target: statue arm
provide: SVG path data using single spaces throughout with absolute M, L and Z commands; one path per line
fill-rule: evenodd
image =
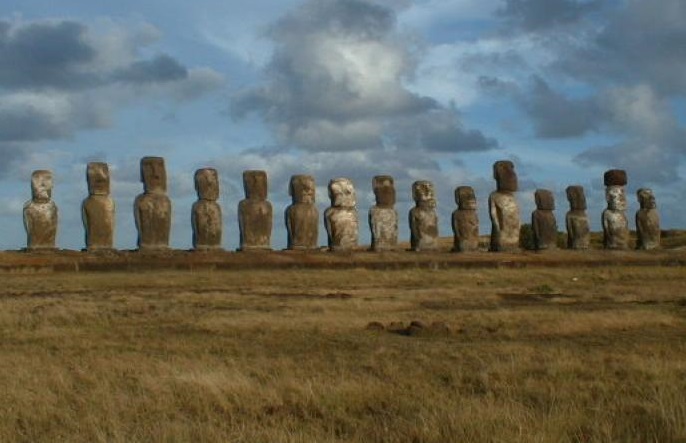
M 493 230 L 496 232 L 499 232 L 501 227 L 499 210 L 496 204 L 493 200 L 493 196 L 489 196 L 489 212 L 492 223 Z
M 191 213 L 191 217 L 192 237 L 192 241 L 193 247 L 196 247 L 197 241 L 196 235 L 197 231 L 197 207 L 199 202 L 195 202 L 192 206 Z
M 606 212 L 608 210 L 604 210 L 602 214 L 602 218 L 601 221 L 604 232 L 608 232 L 609 230 L 609 225 L 607 221 Z
M 141 226 L 141 222 L 139 208 L 139 201 L 140 197 L 137 197 L 134 201 L 134 205 L 133 209 L 134 215 L 134 220 L 136 228 L 139 232 L 140 233 Z
M 30 246 L 31 241 L 32 227 L 32 223 L 31 219 L 28 214 L 29 213 L 28 209 L 31 202 L 29 201 L 24 205 L 23 214 L 23 221 L 26 233 L 27 233 L 27 246 Z
M 324 223 L 327 234 L 328 247 L 329 246 L 330 248 L 333 244 L 333 238 L 331 230 L 331 226 L 329 218 L 329 209 L 327 209 L 324 213 Z
M 88 217 L 86 206 L 87 199 L 86 199 L 82 201 L 81 209 L 82 223 L 83 223 L 85 234 L 85 239 L 86 247 L 88 247 L 89 241 Z
M 238 216 L 239 234 L 239 248 L 243 248 L 244 244 L 245 222 L 242 209 L 244 205 L 244 201 L 240 201 L 238 205 L 238 211 L 237 218 Z
M 371 235 L 371 241 L 372 245 L 374 245 L 377 237 L 378 237 L 375 229 L 376 227 L 373 222 L 373 208 L 370 208 L 368 212 L 368 224 L 370 229 Z
M 531 224 L 534 238 L 534 242 L 538 247 L 538 240 L 540 237 L 540 226 L 538 218 L 536 215 L 536 211 L 535 211 L 533 212 L 532 213 L 531 220 Z

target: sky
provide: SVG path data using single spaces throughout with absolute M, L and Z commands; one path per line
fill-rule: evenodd
M 199 167 L 217 167 L 221 178 L 221 203 L 224 214 L 224 248 L 238 247 L 237 204 L 243 197 L 242 170 L 266 169 L 274 213 L 273 247 L 280 250 L 287 243 L 282 211 L 291 202 L 287 192 L 290 175 L 311 173 L 316 179 L 320 215 L 329 204 L 326 185 L 334 177 L 350 177 L 356 185 L 362 244 L 369 241 L 366 212 L 374 203 L 371 185 L 373 175 L 388 174 L 395 176 L 401 239 L 408 240 L 407 213 L 412 206 L 411 183 L 420 179 L 435 183 L 441 235 L 451 236 L 450 215 L 456 207 L 452 191 L 459 185 L 474 186 L 479 201 L 480 231 L 488 233 L 487 197 L 495 189 L 491 164 L 504 158 L 515 162 L 520 182 L 519 198 L 522 221 L 529 221 L 536 188 L 550 189 L 556 194 L 558 226 L 563 229 L 568 204 L 564 191 L 569 184 L 585 186 L 592 228 L 598 231 L 605 202 L 602 175 L 609 168 L 628 170 L 629 220 L 638 207 L 635 192 L 644 186 L 655 190 L 663 228 L 686 228 L 686 210 L 681 202 L 686 176 L 686 3 L 681 0 L 258 0 L 247 2 L 229 0 L 92 2 L 87 0 L 2 0 L 0 14 L 0 249 L 18 249 L 27 245 L 21 210 L 30 196 L 30 172 L 50 168 L 54 175 L 53 197 L 59 209 L 58 248 L 84 248 L 80 206 L 86 195 L 86 163 L 101 160 L 110 164 L 117 219 L 116 246 L 123 250 L 136 248 L 133 201 L 142 190 L 138 169 L 141 156 L 165 157 L 173 206 L 172 247 L 191 248 L 190 210 L 196 198 L 192 176 Z M 322 222 L 319 242 L 326 243 Z

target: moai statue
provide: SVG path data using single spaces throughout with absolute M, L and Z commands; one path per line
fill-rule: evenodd
M 635 217 L 637 233 L 637 244 L 636 248 L 645 250 L 656 249 L 660 247 L 661 236 L 659 215 L 656 206 L 655 198 L 652 190 L 646 188 L 642 188 L 637 191 L 637 195 L 640 206 L 640 208 L 637 212 Z
M 23 216 L 25 229 L 27 233 L 27 248 L 29 251 L 38 250 L 46 250 L 55 249 L 57 228 L 58 224 L 58 209 L 52 198 L 53 179 L 52 172 L 45 170 L 37 170 L 32 173 L 31 180 L 32 199 L 26 202 L 23 209 Z
M 91 251 L 112 249 L 114 240 L 115 216 L 115 204 L 110 195 L 110 175 L 107 163 L 97 162 L 92 162 L 87 164 L 87 180 L 89 195 L 82 203 L 82 218 L 85 229 L 85 236 L 86 250 Z
M 394 207 L 396 199 L 396 195 L 394 185 L 394 180 L 391 176 L 383 175 L 373 177 L 372 183 L 376 201 L 376 205 L 369 209 L 369 223 L 371 231 L 371 250 L 378 251 L 391 250 L 397 246 L 398 238 L 398 214 Z
M 238 208 L 238 216 L 240 235 L 240 251 L 271 250 L 271 245 L 270 241 L 271 237 L 273 219 L 272 204 L 267 200 L 268 188 L 267 172 L 259 170 L 243 171 L 243 183 L 246 198 L 239 203 Z
M 198 200 L 193 204 L 191 219 L 193 234 L 192 240 L 194 249 L 199 251 L 220 250 L 222 239 L 222 213 L 220 205 L 218 204 L 219 194 L 219 180 L 217 170 L 210 167 L 196 170 L 194 177 L 195 187 L 198 196 Z
M 287 248 L 291 250 L 308 250 L 317 249 L 318 245 L 318 234 L 319 212 L 315 203 L 315 180 L 313 176 L 307 175 L 295 175 L 291 177 L 289 187 L 289 194 L 292 198 L 292 204 L 286 208 L 285 219 L 288 237 L 287 244 Z
M 411 234 L 411 249 L 415 251 L 434 250 L 438 248 L 438 219 L 436 211 L 436 203 L 433 183 L 426 181 L 415 181 L 412 186 L 412 195 L 416 205 L 409 211 L 409 222 Z
M 537 189 L 535 192 L 535 201 L 537 209 L 532 214 L 532 227 L 535 246 L 536 250 L 548 250 L 557 248 L 557 223 L 554 213 L 555 205 L 554 196 L 551 191 L 543 189 Z
M 625 213 L 627 208 L 625 189 L 627 182 L 627 176 L 625 171 L 621 170 L 610 170 L 605 173 L 604 178 L 606 189 L 607 208 L 602 212 L 602 223 L 604 234 L 604 249 L 617 250 L 627 249 L 629 236 L 628 221 Z
M 570 204 L 570 210 L 566 213 L 567 245 L 568 249 L 581 250 L 589 249 L 590 245 L 590 230 L 588 217 L 586 213 L 587 206 L 583 186 L 569 186 L 566 190 L 567 198 Z
M 468 186 L 460 186 L 455 189 L 455 199 L 458 209 L 453 212 L 452 217 L 452 225 L 454 236 L 454 245 L 453 250 L 459 252 L 464 252 L 475 251 L 478 249 L 479 237 L 479 224 L 477 210 L 477 202 L 474 189 Z
M 169 245 L 172 213 L 172 207 L 170 199 L 166 194 L 167 190 L 167 179 L 164 159 L 160 157 L 143 157 L 140 164 L 141 172 L 141 178 L 144 188 L 144 193 L 137 196 L 134 203 L 134 212 L 135 222 L 138 233 L 138 248 L 142 251 L 167 249 Z
M 494 178 L 497 184 L 497 190 L 491 193 L 489 197 L 489 213 L 492 224 L 490 247 L 490 251 L 515 251 L 519 249 L 520 226 L 520 217 L 518 204 L 514 194 L 518 189 L 517 175 L 514 169 L 514 164 L 510 161 L 496 161 L 493 166 Z
M 324 222 L 327 233 L 328 241 L 328 246 L 331 251 L 343 251 L 350 250 L 357 246 L 358 240 L 359 225 L 356 204 L 356 195 L 352 180 L 345 178 L 337 178 L 331 180 L 328 185 L 328 191 L 331 202 L 331 207 L 327 208 L 324 214 Z

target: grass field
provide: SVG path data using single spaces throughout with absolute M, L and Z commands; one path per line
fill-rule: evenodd
M 5 275 L 0 292 L 0 441 L 149 442 L 205 441 L 268 442 L 686 442 L 686 270 L 680 267 L 525 269 L 406 271 L 258 271 L 185 273 Z M 367 330 L 369 322 L 409 322 L 445 322 L 451 329 Z

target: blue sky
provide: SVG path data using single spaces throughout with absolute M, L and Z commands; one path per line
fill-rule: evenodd
M 372 204 L 371 179 L 376 174 L 392 174 L 396 179 L 402 238 L 410 237 L 405 215 L 411 206 L 410 187 L 413 180 L 428 179 L 436 183 L 441 234 L 450 235 L 450 213 L 454 210 L 453 189 L 462 184 L 476 187 L 483 233 L 490 231 L 485 199 L 494 187 L 490 167 L 496 159 L 513 159 L 519 174 L 522 219 L 529 220 L 536 187 L 556 192 L 558 224 L 562 227 L 568 206 L 563 189 L 572 183 L 585 186 L 593 228 L 598 229 L 604 202 L 601 173 L 610 168 L 628 169 L 630 214 L 637 210 L 635 191 L 642 186 L 654 188 L 664 228 L 686 227 L 686 213 L 680 200 L 685 177 L 686 7 L 682 0 L 389 0 L 120 1 L 116 2 L 5 0 L 0 5 L 0 219 L 0 249 L 18 249 L 25 245 L 21 205 L 30 198 L 30 171 L 52 168 L 55 178 L 54 198 L 60 210 L 59 247 L 74 249 L 84 247 L 79 205 L 86 196 L 85 166 L 88 161 L 106 161 L 111 165 L 113 195 L 117 205 L 117 247 L 135 248 L 132 202 L 142 190 L 138 175 L 139 157 L 156 154 L 166 158 L 174 211 L 172 246 L 185 249 L 191 246 L 190 207 L 195 199 L 192 178 L 196 168 L 214 165 L 221 175 L 226 248 L 238 246 L 236 207 L 242 197 L 241 172 L 246 169 L 266 169 L 270 175 L 270 197 L 275 211 L 273 247 L 285 247 L 284 208 L 288 205 L 287 182 L 292 174 L 308 173 L 316 176 L 321 213 L 327 205 L 326 184 L 331 177 L 348 176 L 356 183 L 361 221 Z M 365 222 L 361 241 L 369 240 Z

